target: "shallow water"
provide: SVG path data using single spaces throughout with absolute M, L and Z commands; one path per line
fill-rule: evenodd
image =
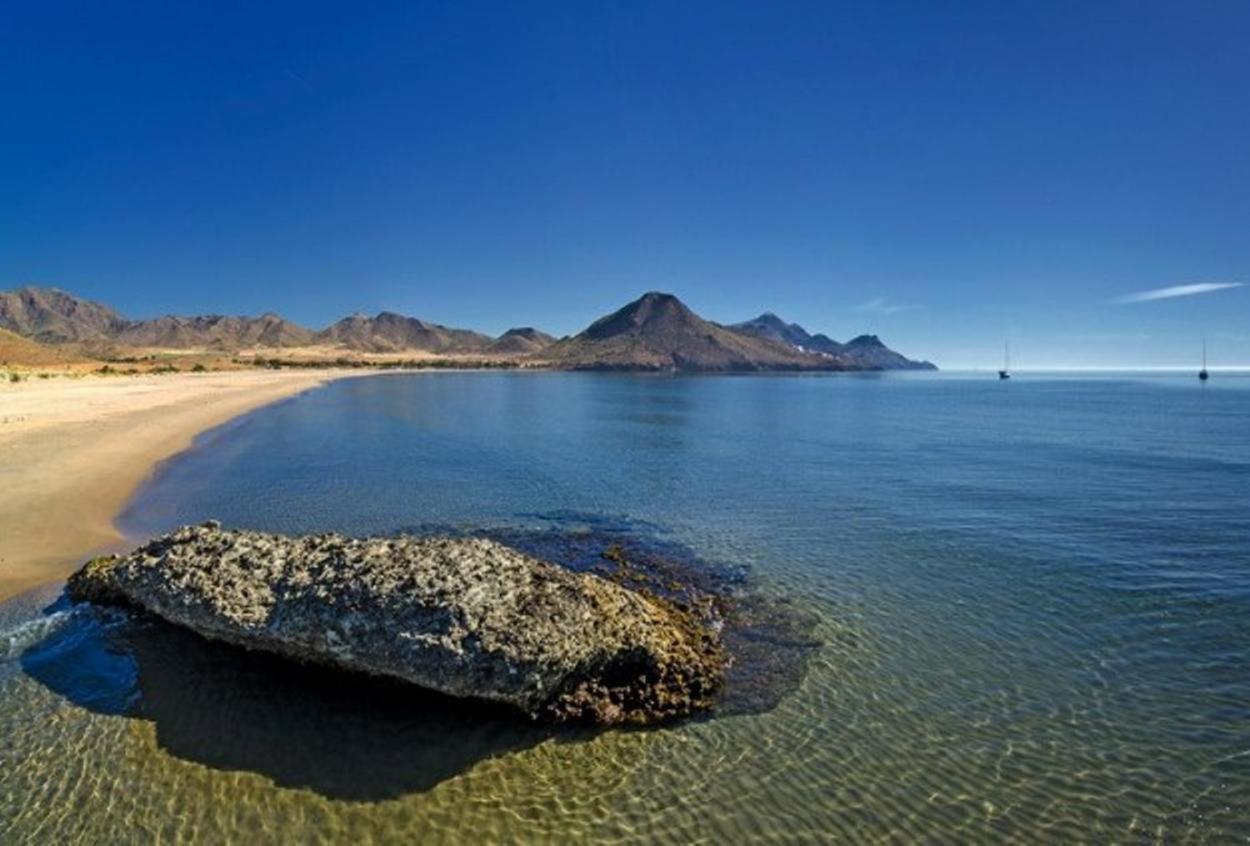
M 286 531 L 392 532 L 423 527 L 499 533 L 620 531 L 642 543 L 684 549 L 718 571 L 745 573 L 752 589 L 815 617 L 815 650 L 799 683 L 765 706 L 654 732 L 563 733 L 517 724 L 509 715 L 391 686 L 301 672 L 154 624 L 66 608 L 50 590 L 0 607 L 0 842 L 239 840 L 600 840 L 610 842 L 1145 841 L 1218 842 L 1250 836 L 1250 377 L 1220 376 L 1203 388 L 1190 376 L 1022 377 L 1004 384 L 983 376 L 822 376 L 683 378 L 504 373 L 442 373 L 347 380 L 232 422 L 165 467 L 134 501 L 121 522 L 136 537 L 209 516 L 237 526 Z

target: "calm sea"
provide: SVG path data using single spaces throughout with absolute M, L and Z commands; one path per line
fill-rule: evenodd
M 496 713 L 393 686 L 315 673 L 206 643 L 164 625 L 66 608 L 51 590 L 0 606 L 0 843 L 210 840 L 727 842 L 1220 842 L 1250 838 L 1250 377 L 1218 374 L 1204 387 L 1191 375 L 1020 376 L 1005 384 L 988 375 L 793 376 L 680 378 L 528 373 L 436 373 L 346 380 L 246 416 L 206 435 L 139 492 L 121 522 L 136 537 L 211 516 L 233 526 L 292 532 L 386 533 L 425 529 L 623 537 L 743 574 L 745 589 L 789 604 L 810 623 L 811 650 L 803 670 L 769 706 L 650 732 L 552 733 Z

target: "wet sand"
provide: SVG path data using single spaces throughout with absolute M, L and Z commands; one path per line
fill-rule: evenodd
M 245 412 L 348 375 L 353 371 L 239 371 L 198 374 L 34 380 L 0 387 L 0 601 L 44 583 L 65 577 L 92 553 L 108 550 L 123 540 L 112 522 L 139 484 L 145 480 L 159 462 L 189 447 L 196 435 Z

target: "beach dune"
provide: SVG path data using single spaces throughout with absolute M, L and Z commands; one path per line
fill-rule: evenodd
M 216 373 L 36 380 L 0 387 L 0 601 L 41 584 L 67 576 L 90 554 L 113 549 L 123 540 L 112 520 L 159 462 L 188 448 L 196 435 L 245 412 L 347 375 L 348 371 L 237 371 Z

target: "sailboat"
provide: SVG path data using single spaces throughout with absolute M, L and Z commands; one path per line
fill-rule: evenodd
M 1209 378 L 1209 373 L 1207 367 L 1207 358 L 1206 343 L 1204 338 L 1203 342 L 1202 363 L 1202 367 L 1199 372 L 1198 377 L 1201 381 L 1206 382 Z
M 999 380 L 1006 380 L 1011 378 L 1010 373 L 1010 359 L 1008 342 L 1005 342 L 1004 347 L 1004 367 L 998 371 Z

